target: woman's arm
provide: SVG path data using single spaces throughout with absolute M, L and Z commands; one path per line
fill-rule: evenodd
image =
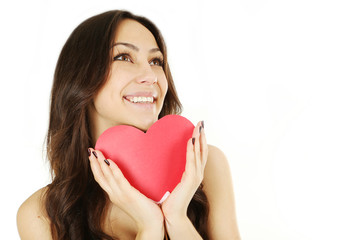
M 199 122 L 194 129 L 192 139 L 189 139 L 187 146 L 185 171 L 179 184 L 175 188 L 166 200 L 162 203 L 162 210 L 164 215 L 166 228 L 171 240 L 194 239 L 202 239 L 187 216 L 187 210 L 191 200 L 202 181 L 203 181 L 205 168 L 208 157 L 208 146 L 207 144 L 203 126 L 203 122 Z
M 42 188 L 29 197 L 20 207 L 17 214 L 17 224 L 19 235 L 22 240 L 52 240 L 50 229 L 50 225 L 44 214 L 43 204 L 41 198 L 46 189 L 47 188 Z
M 164 235 L 163 219 L 163 215 L 159 206 L 136 189 L 132 187 L 119 168 L 111 159 L 105 159 L 105 158 L 101 151 L 89 148 L 89 159 L 91 168 L 95 179 L 108 195 L 111 202 L 123 211 L 134 220 L 138 228 L 138 233 L 135 239 L 163 239 Z
M 193 136 L 194 140 L 192 144 L 188 141 L 187 152 L 187 157 L 185 171 L 180 182 L 163 204 L 162 209 L 164 214 L 167 232 L 169 233 L 171 239 L 202 239 L 199 235 L 186 214 L 189 203 L 199 185 L 202 182 L 204 186 L 203 190 L 207 196 L 209 204 L 208 235 L 210 239 L 219 239 L 240 240 L 240 236 L 237 225 L 236 218 L 235 203 L 232 183 L 230 169 L 225 155 L 217 148 L 213 146 L 207 145 L 203 123 L 199 123 L 194 130 Z
M 204 185 L 203 189 L 208 199 L 209 205 L 208 233 L 209 239 L 216 240 L 228 239 L 231 240 L 240 240 L 240 236 L 236 219 L 235 200 L 230 169 L 226 158 L 223 152 L 215 146 L 208 145 L 208 156 L 204 174 L 203 185 Z M 176 217 L 168 220 L 167 229 L 170 234 L 171 232 L 171 239 L 201 239 L 200 235 L 197 232 L 191 222 L 187 217 Z
M 209 218 L 208 222 L 209 238 L 212 239 L 217 239 L 240 240 L 240 236 L 236 220 L 235 201 L 230 169 L 226 157 L 222 151 L 216 147 L 210 145 L 208 146 L 209 152 L 208 159 L 205 171 L 203 183 L 204 187 L 203 189 L 209 201 Z

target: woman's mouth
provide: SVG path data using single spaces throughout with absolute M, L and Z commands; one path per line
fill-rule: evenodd
M 156 103 L 155 105 L 157 99 L 153 97 L 143 96 L 125 96 L 123 99 L 126 101 L 124 102 L 135 108 L 137 108 L 141 110 L 149 110 L 153 111 L 156 105 Z
M 139 104 L 143 103 L 147 104 L 145 103 L 153 103 L 155 101 L 154 97 L 137 96 L 136 97 L 130 96 L 125 96 L 124 98 L 130 102 L 133 103 L 139 103 Z

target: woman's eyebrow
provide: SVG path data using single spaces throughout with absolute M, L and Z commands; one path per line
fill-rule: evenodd
M 112 48 L 118 45 L 123 45 L 134 50 L 138 52 L 139 50 L 140 49 L 136 46 L 130 43 L 120 42 L 116 43 L 110 48 Z M 151 53 L 156 52 L 161 50 L 158 48 L 152 48 L 154 49 L 150 49 L 149 52 Z

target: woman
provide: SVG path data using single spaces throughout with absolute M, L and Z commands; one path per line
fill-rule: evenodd
M 109 11 L 90 18 L 79 25 L 73 32 L 63 47 L 56 67 L 51 95 L 50 117 L 47 139 L 47 152 L 53 174 L 52 183 L 36 192 L 25 201 L 19 209 L 17 218 L 19 234 L 23 240 L 32 239 L 40 240 L 45 239 L 163 239 L 167 236 L 171 239 L 240 239 L 236 223 L 234 198 L 229 167 L 224 154 L 217 148 L 206 144 L 204 125 L 203 121 L 197 124 L 187 146 L 186 168 L 181 181 L 165 201 L 161 204 L 156 204 L 131 186 L 111 159 L 106 159 L 101 152 L 93 148 L 100 134 L 110 127 L 122 124 L 131 125 L 145 131 L 158 119 L 169 114 L 180 114 L 181 104 L 178 98 L 167 61 L 167 50 L 161 34 L 154 24 L 145 18 L 134 15 L 126 11 Z

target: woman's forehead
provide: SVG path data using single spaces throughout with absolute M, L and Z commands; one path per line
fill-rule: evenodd
M 141 50 L 146 50 L 146 51 L 151 49 L 158 48 L 155 38 L 151 32 L 144 26 L 140 23 L 134 20 L 130 19 L 126 19 L 122 21 L 121 21 L 117 28 L 115 39 L 115 44 L 120 43 L 126 43 L 131 44 L 135 46 Z

